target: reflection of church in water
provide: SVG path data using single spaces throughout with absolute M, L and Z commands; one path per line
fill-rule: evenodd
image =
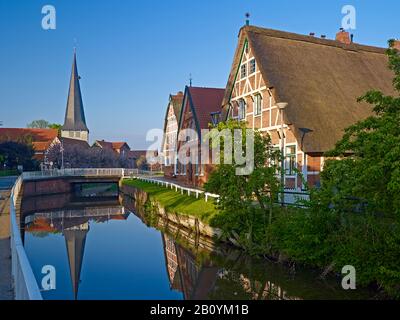
M 165 265 L 171 290 L 181 292 L 184 300 L 206 300 L 214 298 L 222 298 L 226 299 L 237 298 L 234 291 L 238 290 L 241 297 L 253 299 L 285 299 L 285 293 L 280 287 L 268 282 L 260 285 L 261 287 L 255 290 L 257 281 L 253 281 L 241 274 L 224 269 L 218 263 L 214 263 L 212 259 L 207 258 L 199 260 L 197 250 L 191 246 L 178 244 L 174 237 L 165 233 L 161 233 L 162 242 L 165 260 Z M 25 217 L 25 232 L 44 233 L 61 233 L 65 241 L 73 299 L 77 300 L 81 278 L 81 273 L 84 257 L 86 241 L 91 222 L 100 223 L 112 220 L 127 220 L 131 212 L 127 210 L 117 201 L 113 207 L 108 201 L 105 207 L 88 207 L 84 209 L 68 209 L 34 214 Z M 230 283 L 223 291 L 219 290 L 219 283 L 224 280 Z M 225 279 L 227 275 L 233 275 L 233 278 Z M 271 291 L 277 291 L 272 297 Z
M 46 232 L 57 233 L 61 232 L 65 239 L 73 296 L 76 301 L 78 298 L 78 294 L 87 235 L 90 230 L 90 220 L 100 223 L 106 222 L 112 220 L 126 220 L 131 212 L 125 212 L 125 208 L 118 204 L 112 207 L 94 207 L 76 210 L 64 210 L 45 213 L 38 213 L 32 216 L 28 216 L 26 219 L 25 232 Z

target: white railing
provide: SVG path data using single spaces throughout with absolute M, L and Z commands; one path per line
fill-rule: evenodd
M 23 180 L 35 179 L 40 178 L 58 177 L 75 176 L 83 176 L 87 177 L 96 176 L 113 176 L 122 177 L 139 174 L 139 170 L 135 169 L 124 169 L 116 168 L 118 169 L 108 168 L 104 168 L 94 169 L 90 168 L 88 169 L 64 169 L 46 170 L 34 172 L 25 172 L 22 174 Z
M 218 200 L 220 196 L 216 194 L 208 193 L 202 190 L 185 187 L 174 183 L 162 180 L 155 178 L 147 178 L 140 176 L 135 177 L 140 180 L 168 188 L 189 196 L 193 195 L 198 199 L 200 195 L 204 195 L 205 201 L 208 202 L 209 198 L 213 198 Z M 306 192 L 301 192 L 289 189 L 288 189 L 283 192 L 284 196 L 284 201 L 285 205 L 296 205 L 300 200 L 309 201 L 310 195 Z
M 176 192 L 180 191 L 181 194 L 187 193 L 188 196 L 194 195 L 197 199 L 201 196 L 199 195 L 204 195 L 205 201 L 208 202 L 209 198 L 213 198 L 219 200 L 217 199 L 221 196 L 215 194 L 209 193 L 206 192 L 198 189 L 189 188 L 170 182 L 157 179 L 153 178 L 147 178 L 138 176 L 137 179 L 147 182 L 159 185 L 176 191 Z
M 22 241 L 19 224 L 17 220 L 16 211 L 17 199 L 21 190 L 22 182 L 22 177 L 19 177 L 16 182 L 12 190 L 10 198 L 10 218 L 11 240 L 12 273 L 14 291 L 16 300 L 42 300 L 42 296 L 41 293 L 25 251 Z
M 135 169 L 109 168 L 85 168 L 83 169 L 60 169 L 46 170 L 34 172 L 25 172 L 22 174 L 23 180 L 41 179 L 42 178 L 44 179 L 54 177 L 67 177 L 71 176 L 96 177 L 120 177 L 122 178 L 138 176 L 154 176 L 159 174 L 159 172 L 146 171 Z
M 310 194 L 306 192 L 302 192 L 291 190 L 287 190 L 285 189 L 284 193 L 283 191 L 284 199 L 284 203 L 289 205 L 293 205 L 298 204 L 299 201 L 309 201 L 310 199 Z

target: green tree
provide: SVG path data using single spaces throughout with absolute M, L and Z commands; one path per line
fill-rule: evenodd
M 400 89 L 400 53 L 391 47 L 387 52 L 390 68 L 394 73 L 393 83 L 395 95 L 391 96 L 377 90 L 371 90 L 358 99 L 371 105 L 373 112 L 371 116 L 347 128 L 343 137 L 336 145 L 334 149 L 325 155 L 332 158 L 327 161 L 322 174 L 322 186 L 320 190 L 313 190 L 309 210 L 303 213 L 279 217 L 270 230 L 275 249 L 286 254 L 293 260 L 320 267 L 329 266 L 338 273 L 344 265 L 353 265 L 357 271 L 357 284 L 362 285 L 375 284 L 377 288 L 382 288 L 392 297 L 400 298 L 400 267 L 398 263 L 400 256 L 400 95 Z
M 322 174 L 323 189 L 319 196 L 324 203 L 343 210 L 354 210 L 355 203 L 357 203 L 357 209 L 373 213 L 381 213 L 391 217 L 395 212 L 399 217 L 400 211 L 400 96 L 389 96 L 377 90 L 373 90 L 368 92 L 358 100 L 373 105 L 373 115 L 346 129 L 344 136 L 336 145 L 335 149 L 328 153 L 327 156 L 339 157 L 343 160 L 334 160 L 328 161 Z M 390 48 L 387 52 L 389 59 L 389 66 L 395 75 L 393 82 L 395 90 L 400 94 L 400 55 L 396 49 Z
M 51 124 L 47 121 L 42 119 L 38 120 L 35 120 L 28 124 L 27 123 L 27 128 L 37 128 L 42 129 L 49 128 Z
M 0 158 L 3 158 L 7 168 L 10 169 L 17 169 L 19 165 L 23 166 L 24 170 L 34 170 L 38 168 L 38 162 L 34 158 L 34 154 L 35 154 L 34 150 L 32 146 L 28 144 L 13 142 L 8 142 L 0 143 Z
M 39 120 L 35 120 L 28 124 L 27 127 L 27 128 L 31 128 L 48 129 L 57 129 L 60 133 L 62 126 L 63 125 L 55 123 L 51 123 L 45 120 L 41 119 Z
M 220 215 L 215 219 L 221 219 L 215 224 L 222 225 L 226 232 L 233 236 L 247 249 L 254 248 L 254 244 L 259 243 L 264 239 L 267 225 L 267 215 L 270 224 L 272 220 L 273 204 L 277 200 L 280 189 L 280 183 L 276 175 L 279 169 L 278 165 L 280 156 L 280 152 L 272 147 L 271 138 L 267 135 L 263 135 L 258 131 L 254 130 L 254 170 L 247 175 L 238 175 L 236 171 L 244 165 L 237 163 L 234 158 L 231 165 L 224 163 L 225 142 L 221 141 L 221 162 L 212 173 L 204 188 L 209 192 L 216 193 L 220 195 L 219 201 L 217 205 L 219 209 L 224 213 Z M 242 148 L 242 154 L 245 155 L 246 151 L 246 131 L 249 130 L 246 123 L 233 120 L 226 122 L 219 123 L 216 129 L 220 132 L 227 129 L 231 132 L 233 150 Z M 241 130 L 242 134 L 242 141 L 235 141 L 233 132 L 237 130 Z M 213 135 L 217 132 L 212 133 L 206 138 L 214 138 L 212 148 L 214 148 L 219 144 Z

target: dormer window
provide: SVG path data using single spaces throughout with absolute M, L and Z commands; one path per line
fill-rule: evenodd
M 247 74 L 247 69 L 246 64 L 243 64 L 241 67 L 241 76 L 242 80 L 244 78 L 246 78 Z
M 239 102 L 238 111 L 238 116 L 239 120 L 241 120 L 245 119 L 246 115 L 246 104 L 244 100 L 245 99 L 241 99 Z

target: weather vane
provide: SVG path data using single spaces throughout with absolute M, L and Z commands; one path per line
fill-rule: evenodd
M 192 86 L 192 82 L 193 78 L 192 80 L 192 74 L 190 72 L 189 78 L 189 82 L 191 88 Z
M 245 15 L 246 19 L 246 25 L 249 25 L 250 24 L 249 17 L 250 19 L 250 14 L 248 11 Z

